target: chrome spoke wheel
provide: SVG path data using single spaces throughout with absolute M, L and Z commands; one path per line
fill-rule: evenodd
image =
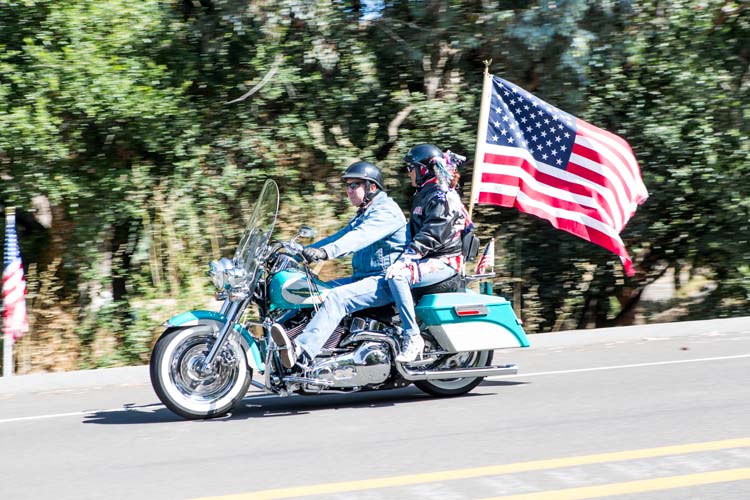
M 463 394 L 470 391 L 482 381 L 484 377 L 462 377 L 458 378 L 433 379 L 414 382 L 416 386 L 427 393 L 439 396 L 453 396 Z M 463 352 L 448 356 L 441 359 L 430 367 L 429 369 L 433 371 L 448 370 L 455 370 L 465 368 L 473 368 L 491 366 L 493 351 L 473 351 L 471 352 Z
M 173 352 L 170 362 L 171 366 L 170 375 L 174 386 L 186 397 L 199 402 L 215 401 L 228 393 L 236 382 L 239 374 L 238 366 L 222 363 L 221 352 L 213 367 L 202 368 L 205 358 L 213 343 L 213 337 L 202 335 L 191 337 Z M 223 349 L 231 349 L 229 342 Z

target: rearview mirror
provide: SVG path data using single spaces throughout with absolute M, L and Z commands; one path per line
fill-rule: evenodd
M 298 236 L 305 239 L 313 238 L 317 235 L 317 231 L 311 227 L 307 226 L 302 226 L 299 231 Z

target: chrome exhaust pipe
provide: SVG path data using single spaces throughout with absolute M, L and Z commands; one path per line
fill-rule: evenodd
M 508 375 L 515 375 L 518 371 L 517 365 L 511 364 L 498 366 L 482 367 L 448 370 L 436 370 L 424 371 L 410 370 L 403 365 L 397 363 L 397 367 L 403 378 L 410 381 L 459 378 L 480 377 Z

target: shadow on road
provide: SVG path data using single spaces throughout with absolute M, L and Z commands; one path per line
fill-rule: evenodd
M 504 386 L 525 385 L 530 382 L 518 381 L 510 381 L 490 380 L 486 380 L 481 383 L 480 387 L 483 386 Z
M 259 393 L 249 393 L 232 413 L 224 417 L 206 420 L 193 421 L 206 423 L 255 418 L 276 418 L 300 416 L 323 410 L 381 408 L 416 403 L 427 405 L 436 402 L 445 401 L 445 398 L 436 398 L 426 394 L 414 387 L 408 387 L 400 389 L 347 394 L 334 394 L 307 396 L 297 395 L 285 397 Z M 85 415 L 83 423 L 113 425 L 147 424 L 189 421 L 175 414 L 160 404 L 155 403 L 147 405 L 124 405 L 121 410 L 110 410 L 93 412 Z M 481 386 L 517 385 L 525 382 L 485 381 L 474 392 L 458 397 L 458 399 L 496 395 L 492 393 L 481 393 Z
M 166 408 L 162 404 L 156 403 L 145 405 L 123 405 L 123 408 L 118 410 L 109 410 L 93 412 L 85 415 L 82 423 L 89 424 L 112 424 L 117 425 L 146 424 L 183 421 L 183 419 Z
M 380 408 L 427 401 L 433 398 L 412 387 L 400 389 L 346 394 L 332 394 L 307 396 L 297 395 L 288 397 L 268 396 L 262 398 L 247 398 L 243 401 L 244 405 L 236 409 L 232 417 L 234 419 L 252 418 L 287 417 L 303 415 L 322 410 Z

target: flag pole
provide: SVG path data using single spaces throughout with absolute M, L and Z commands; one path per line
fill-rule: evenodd
M 491 102 L 492 78 L 489 72 L 489 66 L 493 60 L 489 59 L 484 61 L 485 67 L 483 78 L 482 94 L 480 108 L 480 112 L 474 158 L 474 165 L 472 175 L 472 183 L 469 213 L 469 218 L 472 218 L 474 204 L 478 201 L 479 189 L 481 181 L 481 166 L 484 160 L 484 146 L 486 142 L 487 127 Z
M 13 375 L 13 351 L 14 337 L 11 331 L 6 331 L 3 336 L 3 376 L 8 377 Z M 11 223 L 13 224 L 15 217 L 15 207 L 11 206 L 5 207 L 6 223 L 5 228 L 6 234 Z
M 12 334 L 7 334 L 7 333 L 3 335 L 3 376 L 8 377 L 13 375 L 13 349 L 14 339 Z

